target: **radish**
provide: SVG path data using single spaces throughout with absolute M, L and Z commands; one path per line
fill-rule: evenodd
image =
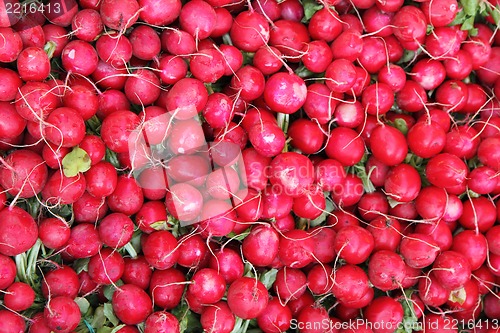
M 368 269 L 368 275 L 373 285 L 378 289 L 387 291 L 397 289 L 405 277 L 405 265 L 402 258 L 394 252 L 386 250 L 381 250 L 374 253 L 370 258 Z
M 368 284 L 368 277 L 364 271 L 357 266 L 348 264 L 337 269 L 333 278 L 334 285 L 332 291 L 333 295 L 338 299 L 338 301 L 344 304 L 349 304 L 359 300 L 361 298 L 367 293 L 370 288 Z
M 433 265 L 433 272 L 438 282 L 442 284 L 447 290 L 456 290 L 464 286 L 465 283 L 470 280 L 471 272 L 471 267 L 469 262 L 465 256 L 455 251 L 445 251 L 439 255 Z
M 92 45 L 84 41 L 75 40 L 68 43 L 63 49 L 61 57 L 63 66 L 67 71 L 87 76 L 91 74 L 96 70 L 98 63 L 98 55 L 96 51 Z
M 4 188 L 12 195 L 24 198 L 29 198 L 42 191 L 47 182 L 48 176 L 47 168 L 40 155 L 28 150 L 17 150 L 8 155 L 5 159 L 0 168 L 0 185 Z
M 86 223 L 82 223 L 84 224 L 79 224 L 71 228 L 71 234 L 65 249 L 68 255 L 76 259 L 83 258 L 89 258 L 97 254 L 101 248 L 102 244 L 99 238 L 98 232 L 92 224 Z
M 160 332 L 162 331 L 175 333 L 180 332 L 179 323 L 176 317 L 169 312 L 161 311 L 157 311 L 148 316 L 145 322 L 144 331 L 146 333 Z
M 0 329 L 6 332 L 24 332 L 26 327 L 24 319 L 19 315 L 11 311 L 7 310 L 0 310 Z M 61 331 L 56 331 L 59 332 Z
M 279 242 L 279 235 L 271 226 L 265 225 L 267 226 L 258 226 L 252 229 L 249 235 L 244 240 L 242 244 L 242 250 L 246 259 L 256 266 L 267 266 L 272 263 L 278 254 Z M 263 243 L 267 244 L 265 248 L 259 249 L 258 244 L 263 244 Z
M 143 252 L 145 257 L 149 264 L 158 269 L 167 269 L 171 267 L 176 263 L 179 253 L 177 250 L 177 241 L 171 233 L 167 231 L 156 231 L 151 233 L 143 245 Z
M 363 156 L 365 147 L 363 141 L 354 130 L 342 127 L 337 127 L 330 132 L 330 137 L 325 149 L 327 156 L 337 160 L 345 166 L 351 166 L 358 163 Z
M 98 38 L 95 45 L 96 51 L 100 59 L 105 62 L 111 65 L 116 66 L 122 66 L 129 62 L 132 57 L 133 51 L 132 45 L 130 39 L 122 35 L 114 34 L 104 34 Z
M 30 249 L 36 242 L 38 235 L 38 229 L 34 220 L 27 212 L 16 206 L 1 209 L 0 214 L 0 218 L 3 222 L 0 226 L 0 253 L 4 255 L 11 256 L 17 255 Z M 20 235 L 21 232 L 22 238 Z
M 221 300 L 224 295 L 226 287 L 226 283 L 224 279 L 216 270 L 209 268 L 203 268 L 195 273 L 192 278 L 191 283 L 188 287 L 188 293 L 189 293 L 203 304 L 212 304 L 216 303 Z
M 50 113 L 46 120 L 47 123 L 44 129 L 44 135 L 50 142 L 58 146 L 65 147 L 73 147 L 79 144 L 83 139 L 85 135 L 85 127 L 84 120 L 80 114 L 74 109 L 67 107 L 62 107 L 54 110 Z
M 124 30 L 132 26 L 137 20 L 139 15 L 139 11 L 140 7 L 136 0 L 116 1 L 118 0 L 103 0 L 100 6 L 100 12 L 102 20 L 105 26 L 113 30 L 117 30 L 119 31 Z
M 254 278 L 246 277 L 240 277 L 231 284 L 227 292 L 227 303 L 233 314 L 243 319 L 251 319 L 256 318 L 264 312 L 268 304 L 268 292 L 262 283 Z
M 99 12 L 93 9 L 83 9 L 74 15 L 71 25 L 72 29 L 76 37 L 81 40 L 88 42 L 94 41 L 103 30 L 104 28 Z
M 124 323 L 128 325 L 135 325 L 144 321 L 145 321 L 152 312 L 152 304 L 151 300 L 145 291 L 135 285 L 129 284 L 124 284 L 117 289 L 113 294 L 112 301 L 113 310 L 117 317 Z
M 122 276 L 125 269 L 125 265 L 123 257 L 118 253 L 109 248 L 104 248 L 97 254 L 91 257 L 88 263 L 88 272 L 89 276 L 93 281 L 99 285 L 103 285 L 110 284 L 117 282 Z
M 15 61 L 21 52 L 23 48 L 23 42 L 19 34 L 10 27 L 0 27 L 0 35 L 4 41 L 2 52 L 0 52 L 0 62 L 5 63 L 9 63 Z
M 231 38 L 235 46 L 240 49 L 247 52 L 255 52 L 262 46 L 266 45 L 270 38 L 270 33 L 269 24 L 264 16 L 257 12 L 249 11 L 245 11 L 236 16 L 236 17 L 230 31 Z
M 59 103 L 57 96 L 51 93 L 50 85 L 40 82 L 29 82 L 25 84 L 18 90 L 15 101 L 16 110 L 21 116 L 27 120 L 39 123 L 41 118 L 43 121 L 48 115 L 48 114 L 58 107 Z
M 4 305 L 9 309 L 13 311 L 22 311 L 27 309 L 33 305 L 35 298 L 35 292 L 31 286 L 25 283 L 21 282 L 15 282 L 6 289 L 6 293 L 4 297 Z
M 152 274 L 149 283 L 149 289 L 152 301 L 155 305 L 168 310 L 176 307 L 180 302 L 182 298 L 184 289 L 185 279 L 184 274 L 180 271 L 174 268 L 163 270 L 155 270 Z
M 44 311 L 44 318 L 48 327 L 55 332 L 66 333 L 70 332 L 76 328 L 80 322 L 81 316 L 79 308 L 76 302 L 71 298 L 64 296 L 50 298 Z
M 392 168 L 387 175 L 384 185 L 384 190 L 388 196 L 399 202 L 409 202 L 413 200 L 418 196 L 421 186 L 420 176 L 415 168 L 407 164 L 401 164 Z
M 86 188 L 86 181 L 82 174 L 78 174 L 77 176 L 69 177 L 65 176 L 61 171 L 56 171 L 48 180 L 44 188 L 41 193 L 44 200 L 50 204 L 72 204 L 82 197 Z
M 269 40 L 269 45 L 275 47 L 292 62 L 298 62 L 303 45 L 309 42 L 310 38 L 306 26 L 301 23 L 289 20 L 279 20 L 274 23 L 273 29 L 270 31 Z
M 152 272 L 151 268 L 143 256 L 138 256 L 134 258 L 124 258 L 124 271 L 121 279 L 124 283 L 129 284 L 134 284 L 141 288 L 146 290 L 149 287 L 152 276 Z
M 0 261 L 1 265 L 0 274 L 0 290 L 4 290 L 11 286 L 14 281 L 16 277 L 16 265 L 14 261 L 14 260 L 7 256 L 2 254 L 0 254 Z
M 381 297 L 377 298 L 364 310 L 364 315 L 366 320 L 370 323 L 374 325 L 374 333 L 388 333 L 392 332 L 402 323 L 404 314 L 403 307 L 401 303 L 390 297 L 386 296 Z M 384 323 L 383 327 L 377 328 L 375 323 Z
M 405 137 L 400 131 L 393 127 L 385 125 L 375 127 L 370 138 L 379 144 L 370 146 L 374 157 L 381 162 L 389 166 L 394 166 L 403 162 L 406 156 L 408 149 Z
M 181 11 L 182 3 L 178 0 L 139 0 L 138 2 L 141 10 L 139 14 L 139 18 L 143 21 L 149 24 L 157 26 L 166 26 L 172 23 L 176 19 L 177 19 Z
M 374 248 L 374 240 L 372 234 L 367 230 L 359 226 L 347 226 L 338 230 L 334 243 L 334 247 L 338 257 L 344 260 L 349 264 L 355 265 L 364 262 L 370 255 Z
M 230 284 L 239 278 L 243 276 L 244 272 L 244 266 L 243 262 L 239 253 L 231 249 L 226 247 L 219 250 L 211 256 L 209 256 L 209 267 L 216 270 L 223 276 L 226 281 L 226 283 Z
M 54 269 L 46 273 L 42 282 L 41 289 L 43 296 L 47 299 L 60 296 L 64 296 L 73 299 L 77 297 L 80 285 L 78 276 L 72 268 L 68 266 L 62 266 Z
M 215 27 L 216 21 L 216 14 L 213 8 L 207 3 L 201 0 L 197 0 L 188 3 L 182 7 L 179 17 L 179 21 L 181 28 L 197 39 L 202 40 L 210 36 Z

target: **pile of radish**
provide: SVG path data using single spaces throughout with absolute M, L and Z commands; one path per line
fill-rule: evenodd
M 0 333 L 146 333 L 205 332 L 209 333 L 282 332 L 321 333 L 500 332 L 500 2 L 496 0 L 90 0 L 5 0 L 0 3 Z

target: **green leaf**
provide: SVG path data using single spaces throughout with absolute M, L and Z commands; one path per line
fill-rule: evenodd
M 98 329 L 104 326 L 106 319 L 103 306 L 100 306 L 95 309 L 95 310 L 93 318 L 92 317 L 91 327 Z
M 228 238 L 232 240 L 241 241 L 243 241 L 250 233 L 250 228 L 247 229 L 247 230 L 239 234 L 234 234 L 236 233 L 232 232 L 226 236 Z
M 474 29 L 474 17 L 467 17 L 464 21 L 461 27 L 462 30 L 469 30 Z
M 448 300 L 452 302 L 455 302 L 461 305 L 465 302 L 467 295 L 466 291 L 464 287 L 461 287 L 463 288 L 450 292 L 450 294 Z
M 479 1 L 477 0 L 460 0 L 461 5 L 462 4 L 464 12 L 469 16 L 475 17 L 474 16 L 476 15 L 478 7 Z
M 121 166 L 118 160 L 118 157 L 116 153 L 107 148 L 106 149 L 105 160 L 112 164 L 115 168 L 121 168 Z
M 113 326 L 117 326 L 119 323 L 119 321 L 117 317 L 115 316 L 111 303 L 106 303 L 105 302 L 103 311 L 106 318 L 110 321 Z
M 159 231 L 164 230 L 168 230 L 169 228 L 169 227 L 166 220 L 161 220 L 163 221 L 158 221 L 151 224 L 150 223 L 150 227 L 154 229 L 155 230 Z
M 318 11 L 324 7 L 320 3 L 319 5 L 317 1 L 313 0 L 304 0 L 302 2 L 304 9 L 304 16 L 302 20 L 302 23 L 308 23 L 312 16 Z M 332 10 L 333 12 L 333 9 L 329 9 Z
M 250 324 L 251 320 L 245 320 L 238 317 L 236 317 L 236 322 L 232 331 L 230 332 L 233 333 L 246 333 Z
M 80 309 L 80 311 L 83 317 L 90 309 L 90 304 L 87 299 L 86 299 L 82 297 L 78 297 L 73 300 L 77 303 Z
M 66 177 L 72 177 L 76 176 L 81 172 L 85 172 L 89 170 L 91 166 L 91 161 L 89 156 L 86 151 L 76 146 L 72 151 L 65 156 L 62 160 L 63 172 Z
M 419 322 L 414 310 L 414 306 L 412 301 L 410 300 L 411 294 L 414 292 L 410 289 L 405 291 L 405 296 L 400 301 L 403 307 L 404 313 L 403 321 L 401 327 L 395 333 L 410 333 L 421 330 L 422 326 Z
M 193 332 L 197 332 L 202 330 L 202 326 L 198 319 L 195 315 L 189 308 L 186 302 L 184 301 L 172 310 L 172 314 L 178 319 L 180 328 L 180 332 L 184 332 L 186 333 Z
M 111 333 L 115 333 L 119 331 L 121 329 L 127 325 L 124 324 L 123 324 L 116 326 L 111 332 Z
M 73 264 L 73 268 L 77 274 L 81 273 L 83 271 L 87 271 L 88 266 L 89 258 L 85 258 L 81 259 L 77 259 Z
M 323 223 L 327 218 L 330 212 L 331 213 L 334 209 L 334 205 L 332 201 L 328 199 L 326 201 L 325 211 L 318 217 L 310 222 L 310 226 L 313 227 L 317 226 Z M 328 193 L 325 193 L 325 198 L 327 198 L 329 197 Z
M 276 269 L 270 269 L 262 274 L 259 279 L 269 291 L 270 287 L 271 288 L 275 281 L 278 270 Z
M 52 58 L 57 47 L 56 43 L 52 41 L 48 41 L 44 46 L 44 50 L 50 60 Z

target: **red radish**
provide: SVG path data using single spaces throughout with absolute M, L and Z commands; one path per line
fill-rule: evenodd
M 351 166 L 358 163 L 364 155 L 364 145 L 363 141 L 354 130 L 342 127 L 337 127 L 331 131 L 329 140 L 325 149 L 327 156 L 337 160 L 345 166 Z
M 400 165 L 393 167 L 389 172 L 385 181 L 384 187 L 385 193 L 398 202 L 409 202 L 413 200 L 417 197 L 420 190 L 421 184 L 420 176 L 415 168 L 407 164 L 400 164 Z
M 404 314 L 403 307 L 401 303 L 392 298 L 388 296 L 383 296 L 375 299 L 364 311 L 364 315 L 366 320 L 374 325 L 377 323 L 384 323 L 383 327 L 377 328 L 374 326 L 374 333 L 388 333 L 393 332 L 402 323 Z
M 48 56 L 43 49 L 35 47 L 28 47 L 23 50 L 19 55 L 17 61 L 17 67 L 20 77 L 25 81 L 41 81 L 45 79 L 50 73 L 51 68 Z
M 303 194 L 307 190 L 308 190 L 314 179 L 314 169 L 312 164 L 309 159 L 304 156 L 294 152 L 286 152 L 288 153 L 283 153 L 274 158 L 270 165 L 269 171 L 269 178 L 272 185 L 281 187 L 285 194 L 293 197 L 297 197 Z
M 387 214 L 389 210 L 389 205 L 386 196 L 382 192 L 376 191 L 377 192 L 366 193 L 361 197 L 358 203 L 358 210 L 361 216 L 364 220 L 369 221 L 378 217 L 381 215 Z
M 74 15 L 71 25 L 72 29 L 76 37 L 81 40 L 88 42 L 94 41 L 103 30 L 104 28 L 99 12 L 93 9 L 83 9 Z
M 340 259 L 344 259 L 349 264 L 359 264 L 365 261 L 370 255 L 374 247 L 374 240 L 372 234 L 367 230 L 359 226 L 346 226 L 338 231 L 335 239 L 334 246 L 336 252 Z
M 178 0 L 138 0 L 141 10 L 139 14 L 139 18 L 143 21 L 149 24 L 156 26 L 166 26 L 170 24 L 177 19 L 181 11 L 182 3 Z
M 269 45 L 278 48 L 282 54 L 288 57 L 289 62 L 299 62 L 300 50 L 302 50 L 304 44 L 308 43 L 310 39 L 306 26 L 299 22 L 288 20 L 279 20 L 274 23 L 273 29 L 270 32 Z
M 167 51 L 174 55 L 187 56 L 193 53 L 196 49 L 196 43 L 192 35 L 185 31 L 181 30 L 177 30 L 173 31 L 169 30 L 164 30 L 160 36 L 162 44 L 162 50 Z
M 411 71 L 412 79 L 416 82 L 420 84 L 425 90 L 433 90 L 437 88 L 442 84 L 446 77 L 446 73 L 444 65 L 440 61 L 431 59 L 422 59 L 415 64 Z
M 46 218 L 41 221 L 38 228 L 39 237 L 42 242 L 47 248 L 54 249 L 60 249 L 66 244 L 70 237 L 70 228 L 66 222 L 60 219 L 56 218 Z
M 164 311 L 159 311 L 151 313 L 145 321 L 144 329 L 144 333 L 151 333 L 164 331 L 165 332 L 179 333 L 180 331 L 179 322 L 177 318 L 172 314 L 168 312 Z
M 116 1 L 118 0 L 103 0 L 100 6 L 100 12 L 104 25 L 113 30 L 121 31 L 126 29 L 132 26 L 137 20 L 139 15 L 139 11 L 140 7 L 136 0 Z
M 496 171 L 500 171 L 500 154 L 496 148 L 500 142 L 500 137 L 492 137 L 486 139 L 481 142 L 478 148 L 477 155 L 480 161 L 485 165 L 490 167 Z
M 0 52 L 0 62 L 5 63 L 9 63 L 15 61 L 23 48 L 23 43 L 19 34 L 10 27 L 0 27 L 0 35 L 5 42 L 3 49 L 2 47 L 2 52 Z
M 311 305 L 303 308 L 299 313 L 296 320 L 297 320 L 296 325 L 298 327 L 300 327 L 300 332 L 309 333 L 317 333 L 324 332 L 330 321 L 327 310 L 320 306 Z
M 38 123 L 46 118 L 48 114 L 58 107 L 59 102 L 58 97 L 54 94 L 50 93 L 51 90 L 49 85 L 41 82 L 29 82 L 25 84 L 18 90 L 15 101 L 16 111 L 24 118 L 29 121 L 37 122 Z
M 390 110 L 394 103 L 394 93 L 391 87 L 385 83 L 381 83 L 377 82 L 377 83 L 370 85 L 363 90 L 362 99 L 362 104 L 364 108 L 365 112 L 371 115 L 381 115 L 386 113 Z
M 333 295 L 337 298 L 339 302 L 346 304 L 357 301 L 365 295 L 370 288 L 368 284 L 368 277 L 364 271 L 358 266 L 347 264 L 337 269 L 333 277 L 334 281 L 334 285 L 332 291 Z
M 80 114 L 74 109 L 67 107 L 62 107 L 56 109 L 50 113 L 46 120 L 47 123 L 44 129 L 44 135 L 49 141 L 58 146 L 65 147 L 73 147 L 79 144 L 85 136 L 85 127 L 84 120 Z
M 248 136 L 249 140 L 252 144 L 256 151 L 261 155 L 265 157 L 273 157 L 279 154 L 283 149 L 285 145 L 286 138 L 283 132 L 276 123 L 272 122 L 265 121 L 258 124 L 253 125 L 248 131 Z
M 388 64 L 390 65 L 384 67 L 379 70 L 378 74 L 378 78 L 379 82 L 387 84 L 391 87 L 394 92 L 399 92 L 404 86 L 406 82 L 406 74 L 403 68 L 397 65 L 393 64 Z
M 315 73 L 320 73 L 324 72 L 333 60 L 333 55 L 331 50 L 329 46 L 325 41 L 320 40 L 318 41 L 313 41 L 308 44 L 303 48 L 305 53 L 302 57 L 302 61 L 305 67 L 309 70 Z
M 44 200 L 50 204 L 72 204 L 82 197 L 85 192 L 86 186 L 86 181 L 82 174 L 78 174 L 77 176 L 67 177 L 60 171 L 56 171 L 48 180 L 44 188 L 41 193 Z
M 227 247 L 224 247 L 216 252 L 214 255 L 210 256 L 209 263 L 209 267 L 218 271 L 225 279 L 226 283 L 230 284 L 239 278 L 243 276 L 244 272 L 244 265 L 241 257 L 239 253 Z
M 282 113 L 291 114 L 295 112 L 304 105 L 307 94 L 307 88 L 303 80 L 299 77 L 293 74 L 281 73 L 276 73 L 269 78 L 266 83 L 264 93 L 264 98 L 266 102 L 273 111 Z
M 179 253 L 177 250 L 177 241 L 171 233 L 167 231 L 155 231 L 149 235 L 143 246 L 143 252 L 146 259 L 152 266 L 158 269 L 167 269 L 171 267 L 176 263 Z
M 65 249 L 68 255 L 76 259 L 85 258 L 90 258 L 98 253 L 102 246 L 101 240 L 99 238 L 98 232 L 92 224 L 88 223 L 79 224 L 71 228 L 71 233 L 70 238 L 67 243 L 67 247 Z
M 305 274 L 298 269 L 284 267 L 278 271 L 273 287 L 275 291 L 279 298 L 286 302 L 299 299 L 306 291 L 307 278 Z
M 418 291 L 419 289 L 419 296 L 424 303 L 425 304 L 431 306 L 440 306 L 445 304 L 450 294 L 450 291 L 446 289 L 438 282 L 433 274 L 428 274 L 430 275 L 425 276 L 419 280 Z
M 266 45 L 270 38 L 270 34 L 269 23 L 267 22 L 265 17 L 257 12 L 249 11 L 244 11 L 237 16 L 234 20 L 230 33 L 231 38 L 235 46 L 244 51 L 249 52 L 255 52 L 262 46 Z
M 125 264 L 122 256 L 117 252 L 109 248 L 104 248 L 97 254 L 90 258 L 88 265 L 88 272 L 91 279 L 98 284 L 101 285 L 111 284 L 117 282 L 122 276 L 124 272 L 125 268 Z
M 76 85 L 78 86 L 73 86 L 64 94 L 63 99 L 63 103 L 65 107 L 71 108 L 79 112 L 82 117 L 85 121 L 91 118 L 96 114 L 99 107 L 99 99 L 93 90 L 81 85 Z
M 1 68 L 0 73 L 4 79 L 2 81 L 0 84 L 0 101 L 4 102 L 8 102 L 15 99 L 17 92 L 18 88 L 22 87 L 22 81 L 17 73 L 12 70 L 5 68 Z M 5 134 L 1 135 L 5 137 Z
M 13 311 L 22 311 L 28 309 L 34 303 L 35 297 L 35 293 L 32 287 L 26 283 L 20 282 L 15 282 L 5 290 L 4 303 L 5 307 Z
M 336 11 L 327 8 L 323 8 L 318 11 L 314 13 L 309 22 L 308 29 L 311 36 L 314 40 L 324 40 L 329 43 L 336 39 L 342 31 L 342 23 Z
M 364 189 L 362 181 L 358 176 L 351 174 L 347 174 L 344 180 L 344 185 L 340 187 L 336 187 L 331 193 L 332 198 L 335 203 L 343 206 L 348 207 L 353 205 L 359 202 L 364 193 Z
M 304 195 L 296 198 L 294 198 L 293 206 L 292 208 L 295 214 L 299 217 L 313 220 L 317 218 L 324 212 L 326 207 L 326 203 L 325 196 L 322 189 L 318 186 L 313 185 Z
M 105 201 L 101 198 L 96 198 L 86 192 L 73 204 L 73 211 L 76 222 L 81 223 L 95 223 L 104 217 L 108 210 L 108 206 Z
M 135 285 L 129 284 L 121 285 L 113 294 L 112 301 L 113 310 L 116 316 L 124 323 L 128 325 L 135 325 L 145 321 L 152 311 L 152 304 L 151 300 L 145 291 Z
M 401 109 L 408 112 L 417 112 L 423 109 L 426 103 L 428 98 L 426 93 L 424 89 L 420 84 L 416 82 L 411 80 L 407 80 L 405 84 L 401 90 L 397 93 L 396 98 L 396 102 Z
M 325 72 L 326 84 L 331 90 L 335 92 L 342 93 L 349 91 L 354 85 L 356 81 L 356 69 L 352 62 L 343 58 L 333 61 L 328 67 Z
M 26 251 L 34 245 L 38 237 L 38 229 L 32 217 L 25 211 L 16 206 L 1 209 L 0 214 L 0 218 L 3 222 L 0 226 L 0 253 L 4 255 L 11 256 L 17 255 Z
M 106 216 L 100 223 L 98 227 L 99 234 L 100 238 L 104 244 L 110 247 L 115 248 L 120 248 L 126 245 L 132 238 L 134 230 L 134 225 L 131 219 L 124 214 L 120 213 L 113 213 Z
M 468 259 L 472 270 L 476 270 L 480 268 L 486 259 L 487 255 L 487 242 L 485 237 L 481 234 L 476 234 L 470 230 L 464 230 L 464 231 L 456 235 L 454 239 L 452 250 L 462 254 Z
M 448 290 L 456 290 L 464 286 L 465 283 L 470 280 L 471 274 L 471 267 L 469 262 L 465 256 L 455 251 L 445 251 L 439 255 L 433 265 L 433 273 L 440 284 Z
M 0 329 L 6 332 L 24 332 L 26 327 L 24 319 L 21 316 L 14 312 L 7 310 L 2 310 L 4 309 L 0 310 Z
M 390 250 L 395 251 L 398 246 L 402 238 L 401 233 L 402 228 L 401 225 L 397 219 L 387 218 L 382 216 L 372 220 L 366 229 L 372 234 L 374 240 L 374 244 L 373 251 L 384 250 Z
M 316 295 L 321 295 L 326 294 L 330 292 L 333 286 L 333 281 L 334 271 L 332 267 L 328 265 L 314 265 L 308 273 L 307 277 L 308 283 L 308 287 L 311 292 Z
M 392 25 L 396 27 L 394 29 L 394 34 L 398 40 L 402 43 L 404 47 L 410 50 L 416 50 L 424 42 L 426 35 L 426 29 L 427 25 L 424 14 L 419 8 L 412 6 L 404 6 L 393 16 Z
M 477 198 L 471 198 L 465 201 L 463 205 L 463 213 L 458 220 L 461 226 L 467 229 L 473 230 L 483 233 L 489 230 L 495 223 L 497 216 L 495 209 L 495 205 L 487 198 L 482 196 Z
M 44 318 L 47 325 L 52 331 L 60 333 L 68 333 L 74 330 L 79 324 L 81 317 L 80 311 L 77 303 L 71 298 L 64 296 L 60 296 L 49 299 L 44 311 Z
M 0 271 L 0 289 L 3 290 L 7 289 L 14 281 L 16 277 L 16 265 L 14 261 L 14 260 L 7 256 L 2 254 L 0 254 L 0 264 L 1 262 Z
M 227 298 L 228 306 L 235 315 L 243 319 L 251 319 L 256 318 L 264 312 L 268 302 L 268 292 L 263 284 L 255 278 L 245 277 L 241 277 L 233 282 L 229 287 L 227 294 Z
M 185 286 L 185 278 L 182 272 L 174 268 L 163 270 L 155 270 L 151 276 L 149 287 L 149 291 L 154 305 L 166 309 L 173 309 L 180 303 Z
M 357 60 L 363 49 L 363 44 L 361 36 L 361 32 L 357 31 L 353 29 L 349 29 L 344 31 L 332 42 L 331 47 L 334 57 L 334 59 L 344 59 L 350 62 Z M 344 61 L 339 63 L 348 67 L 347 62 Z
M 151 104 L 159 98 L 161 90 L 160 87 L 160 81 L 158 77 L 152 71 L 145 69 L 138 69 L 129 77 L 125 83 L 124 90 L 127 97 L 131 103 L 141 105 L 147 105 Z
M 63 49 L 61 57 L 63 66 L 66 71 L 73 73 L 80 74 L 84 76 L 88 76 L 94 72 L 97 68 L 98 62 L 99 61 L 97 52 L 92 45 L 84 41 L 75 40 L 68 43 Z
M 410 233 L 403 238 L 400 245 L 400 252 L 408 266 L 419 269 L 423 268 L 432 264 L 436 258 L 439 252 L 439 248 L 431 236 L 419 233 Z
M 140 121 L 139 117 L 130 111 L 124 110 L 113 112 L 102 122 L 101 133 L 102 139 L 108 148 L 118 153 L 128 152 L 129 144 L 128 140 L 130 135 L 130 132 L 136 128 Z
M 438 123 L 431 121 L 427 122 L 419 121 L 408 131 L 407 139 L 410 150 L 420 157 L 425 158 L 430 158 L 438 154 L 445 148 L 446 138 L 446 133 Z
M 308 91 L 305 103 L 304 102 L 303 108 L 309 118 L 315 122 L 317 122 L 321 125 L 328 123 L 331 119 L 336 106 L 341 99 L 342 95 L 341 93 L 332 92 L 325 84 L 314 83 L 308 86 Z
M 132 57 L 133 50 L 132 45 L 129 39 L 123 35 L 115 34 L 105 34 L 100 36 L 96 43 L 96 50 L 98 55 L 101 60 L 113 66 L 124 66 Z
M 198 40 L 204 39 L 210 36 L 216 25 L 216 14 L 213 8 L 207 3 L 200 0 L 190 2 L 182 7 L 179 17 L 179 21 L 181 28 L 189 33 Z
M 400 256 L 394 252 L 386 250 L 381 250 L 376 252 L 371 256 L 368 267 L 368 275 L 373 285 L 377 288 L 385 291 L 398 289 L 406 275 L 405 270 L 405 264 Z
M 252 229 L 249 235 L 244 240 L 242 244 L 242 250 L 247 260 L 255 266 L 267 266 L 272 263 L 278 254 L 279 240 L 279 235 L 269 224 L 264 226 L 258 226 Z M 258 244 L 266 244 L 266 247 L 259 247 Z
M 257 318 L 257 322 L 259 326 L 264 332 L 271 333 L 277 333 L 285 331 L 291 326 L 292 314 L 290 308 L 286 305 L 282 305 L 278 298 L 272 298 L 269 302 L 264 312 Z
M 80 284 L 78 276 L 72 268 L 68 266 L 62 266 L 57 268 L 46 273 L 42 282 L 41 289 L 43 296 L 47 299 L 60 296 L 65 296 L 74 299 L 78 294 Z
M 134 284 L 143 289 L 147 289 L 150 284 L 150 281 L 153 273 L 151 268 L 143 256 L 138 256 L 134 258 L 124 258 L 124 271 L 121 279 L 124 283 L 129 284 Z
M 306 232 L 302 230 L 292 230 L 282 235 L 280 240 L 279 257 L 285 266 L 293 268 L 303 268 L 314 260 L 313 256 L 314 242 L 312 237 Z
M 398 129 L 387 125 L 380 125 L 374 129 L 371 135 L 371 140 L 378 143 L 370 147 L 375 158 L 386 165 L 390 166 L 394 166 L 403 162 L 407 155 L 408 149 L 405 137 Z
M 335 258 L 336 253 L 334 249 L 330 246 L 334 241 L 336 233 L 331 227 L 320 227 L 314 228 L 310 231 L 315 243 L 314 256 L 322 263 L 327 263 L 332 262 Z
M 42 28 L 47 43 L 50 42 L 54 43 L 55 47 L 53 51 L 52 57 L 57 57 L 61 56 L 63 50 L 69 41 L 68 34 L 67 30 L 63 27 L 52 24 L 45 24 Z M 100 16 L 99 19 L 100 21 Z
M 48 176 L 47 168 L 39 154 L 23 149 L 21 150 L 14 151 L 6 157 L 0 168 L 0 185 L 8 191 L 11 195 L 18 196 L 22 198 L 29 198 L 40 192 L 46 184 Z
M 415 232 L 431 236 L 431 237 L 442 252 L 450 249 L 452 247 L 453 239 L 452 231 L 449 227 L 444 220 L 441 220 L 437 222 L 427 223 L 420 223 L 415 227 Z
M 188 292 L 203 304 L 212 304 L 216 303 L 221 300 L 224 295 L 226 287 L 226 283 L 224 279 L 216 270 L 209 268 L 203 268 L 195 273 L 192 278 L 191 283 L 188 287 Z

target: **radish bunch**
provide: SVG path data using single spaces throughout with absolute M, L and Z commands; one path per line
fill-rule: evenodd
M 321 333 L 463 332 L 500 332 L 500 7 L 498 1 L 434 0 L 408 2 L 365 0 L 248 0 L 70 0 L 26 1 L 8 0 L 0 6 L 0 333 L 88 332 L 115 333 L 206 332 L 210 333 L 279 332 Z

